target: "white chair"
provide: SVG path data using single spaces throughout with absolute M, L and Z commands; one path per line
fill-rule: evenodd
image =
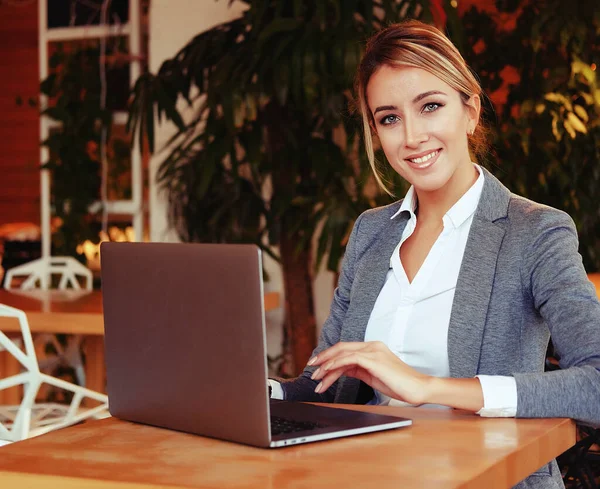
M 70 288 L 77 290 L 81 288 L 79 278 L 84 278 L 86 290 L 91 291 L 93 287 L 93 275 L 91 271 L 72 257 L 50 257 L 48 258 L 41 258 L 7 270 L 4 285 L 5 289 L 12 289 L 12 282 L 15 277 L 20 277 L 24 278 L 23 282 L 19 284 L 19 289 L 28 289 L 35 288 L 38 283 L 41 289 L 49 289 L 52 275 L 60 275 L 61 277 L 58 288 L 62 290 Z
M 46 358 L 38 366 L 43 372 L 51 374 L 53 369 L 59 366 L 60 363 L 66 364 L 74 370 L 75 379 L 79 386 L 86 386 L 86 381 L 85 372 L 81 350 L 81 344 L 83 340 L 83 335 L 68 335 L 64 346 L 59 343 L 56 334 L 38 334 L 34 334 L 34 343 L 37 345 L 50 345 L 56 354 L 51 358 Z M 10 289 L 11 293 L 20 295 L 38 300 L 46 307 L 44 303 L 48 301 L 47 291 L 41 288 L 25 287 L 25 281 L 19 289 Z M 89 289 L 83 290 L 80 288 L 73 288 L 67 293 L 69 294 L 64 300 L 73 300 L 82 295 L 89 293 Z M 5 284 L 5 288 L 9 289 L 8 285 L 12 282 L 12 278 L 9 278 Z M 92 283 L 90 277 L 88 284 Z M 64 288 L 61 290 L 68 290 Z
M 23 385 L 24 395 L 21 404 L 16 406 L 0 406 L 0 439 L 9 442 L 17 441 L 36 436 L 77 423 L 86 419 L 108 417 L 108 397 L 103 394 L 93 391 L 45 374 L 40 371 L 26 315 L 22 310 L 0 304 L 0 316 L 11 317 L 19 320 L 24 349 L 0 331 L 0 350 L 5 350 L 19 362 L 23 369 L 21 373 L 0 380 L 0 390 Z M 52 403 L 36 404 L 35 400 L 40 388 L 44 383 L 74 394 L 70 406 Z M 81 407 L 81 402 L 85 397 L 98 401 L 100 405 L 90 408 Z

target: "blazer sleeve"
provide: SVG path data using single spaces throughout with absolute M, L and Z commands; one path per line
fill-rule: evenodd
M 364 212 L 356 220 L 347 245 L 343 260 L 337 288 L 334 293 L 329 315 L 323 326 L 317 346 L 313 352 L 312 357 L 339 342 L 343 323 L 350 300 L 350 295 L 354 277 L 357 258 L 356 251 L 360 225 Z M 310 378 L 316 367 L 307 366 L 299 377 L 290 380 L 276 379 L 281 382 L 285 400 L 294 401 L 333 402 L 337 386 L 337 381 L 328 390 L 320 394 L 313 392 L 318 383 Z
M 575 226 L 571 218 L 562 211 L 554 211 L 545 213 L 541 224 L 534 233 L 526 252 L 521 278 L 524 288 L 529 291 L 534 304 L 549 328 L 554 347 L 560 358 L 561 370 L 541 373 L 515 374 L 518 400 L 517 417 L 569 417 L 589 425 L 600 426 L 600 306 L 595 289 L 588 279 L 578 251 L 578 239 Z

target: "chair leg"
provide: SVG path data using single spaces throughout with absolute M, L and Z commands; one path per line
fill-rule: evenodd
M 567 470 L 563 477 L 563 480 L 567 488 L 573 487 L 579 489 L 598 489 L 594 472 L 590 466 L 588 457 L 589 449 L 594 442 L 594 437 L 590 436 L 585 436 L 559 458 L 561 465 L 566 466 Z

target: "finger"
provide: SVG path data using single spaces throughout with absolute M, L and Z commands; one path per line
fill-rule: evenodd
M 307 366 L 314 366 L 321 365 L 337 355 L 346 352 L 359 350 L 365 347 L 366 343 L 362 342 L 340 342 L 314 356 L 308 361 Z
M 320 365 L 324 362 L 348 348 L 353 348 L 351 346 L 361 344 L 358 342 L 339 342 L 334 345 L 314 356 L 306 363 L 310 366 Z
M 311 374 L 311 379 L 316 380 L 322 379 L 330 370 L 334 369 L 334 365 L 336 365 L 340 358 L 345 357 L 349 355 L 353 355 L 360 354 L 360 350 L 356 351 L 345 352 L 341 351 L 338 354 L 330 359 L 321 359 L 322 364 Z
M 323 377 L 320 382 L 316 387 L 314 392 L 319 393 L 326 391 L 328 389 L 349 369 L 336 369 L 338 370 L 331 371 L 324 377 Z
M 315 393 L 320 393 L 325 391 L 331 387 L 341 376 L 344 376 L 356 378 L 370 385 L 372 381 L 372 376 L 362 368 L 354 366 L 350 366 L 333 370 L 327 373 L 315 389 Z
M 320 368 L 319 376 L 323 378 L 331 371 L 342 369 L 355 368 L 364 370 L 369 376 L 377 376 L 376 374 L 377 366 L 382 364 L 376 360 L 380 355 L 376 352 L 362 350 L 360 351 L 349 352 L 348 354 L 339 356 L 329 361 Z
M 331 370 L 352 365 L 356 365 L 364 368 L 371 365 L 378 355 L 378 352 L 372 351 L 367 347 L 359 350 L 348 351 L 336 356 L 325 362 L 324 362 L 320 368 L 324 373 Z

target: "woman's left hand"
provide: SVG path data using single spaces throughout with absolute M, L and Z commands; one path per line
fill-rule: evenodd
M 326 391 L 341 375 L 357 378 L 389 397 L 417 405 L 427 402 L 427 393 L 431 377 L 421 373 L 410 367 L 392 353 L 383 342 L 341 342 L 311 358 L 308 364 L 320 367 L 312 374 L 312 379 L 322 381 L 314 391 L 318 393 Z

